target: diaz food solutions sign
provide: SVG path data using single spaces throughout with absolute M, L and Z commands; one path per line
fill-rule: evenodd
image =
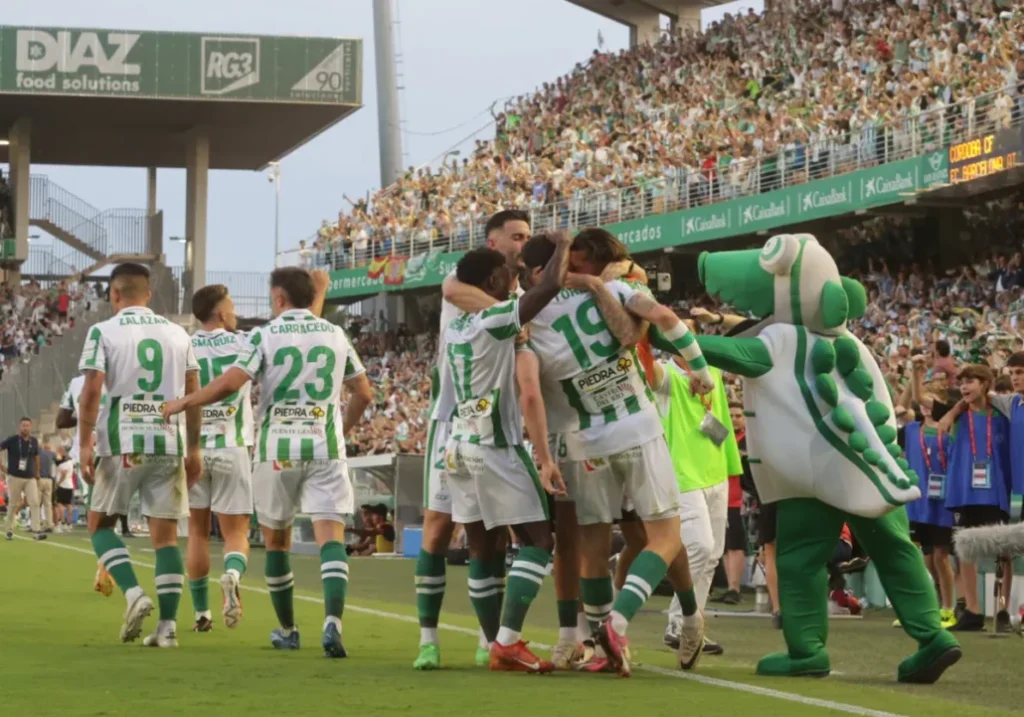
M 354 104 L 361 104 L 362 40 L 259 36 L 232 36 L 128 31 L 49 28 L 0 27 L 0 92 L 16 93 L 119 96 Z

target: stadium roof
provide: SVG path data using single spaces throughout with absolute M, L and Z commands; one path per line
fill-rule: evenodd
M 361 107 L 362 40 L 352 39 L 252 36 L 10 27 L 0 26 L 0 139 L 22 118 L 31 120 L 32 163 L 103 166 L 184 167 L 188 143 L 193 133 L 201 132 L 209 138 L 209 169 L 258 169 L 292 151 Z M 7 147 L 0 145 L 0 163 L 9 161 Z

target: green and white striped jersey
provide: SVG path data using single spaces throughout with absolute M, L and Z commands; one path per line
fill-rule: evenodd
M 61 398 L 59 408 L 68 410 L 77 420 L 78 414 L 78 407 L 82 391 L 84 387 L 85 379 L 85 375 L 79 375 L 72 379 Z M 76 428 L 73 433 L 73 440 L 70 455 L 73 461 L 78 462 L 80 453 L 79 436 Z M 101 406 L 106 403 L 107 396 L 104 388 L 101 398 Z
M 459 314 L 449 323 L 445 333 L 448 372 L 441 380 L 450 382 L 455 398 L 455 405 L 451 417 L 451 439 L 482 445 L 501 447 L 523 445 L 522 421 L 515 373 L 516 337 L 521 329 L 519 318 L 519 298 L 497 304 L 480 312 Z
M 253 417 L 250 397 L 252 384 L 246 383 L 243 388 L 219 402 L 202 408 L 203 420 L 201 446 L 206 449 L 253 446 Z M 194 333 L 191 342 L 199 366 L 201 386 L 205 386 L 235 364 L 246 343 L 246 335 L 233 333 L 220 329 L 207 331 L 200 329 Z
M 82 371 L 100 371 L 105 374 L 104 385 L 109 401 L 101 403 L 96 429 L 97 436 L 96 453 L 100 456 L 131 454 L 158 455 L 184 455 L 184 418 L 179 416 L 168 424 L 163 421 L 160 410 L 164 401 L 184 396 L 186 372 L 199 370 L 188 335 L 181 327 L 145 307 L 130 307 L 120 311 L 117 315 L 90 328 L 84 347 L 79 367 Z
M 293 309 L 283 313 L 265 325 L 253 330 L 235 365 L 259 383 L 257 461 L 288 460 L 345 460 L 345 454 L 341 400 L 343 383 L 365 371 L 358 356 L 342 328 L 319 318 L 306 309 Z
M 536 354 L 540 363 L 541 385 L 551 433 L 565 433 L 571 457 L 576 460 L 614 455 L 664 434 L 658 412 L 634 350 L 622 347 L 608 328 L 590 292 L 564 289 L 530 323 L 529 349 Z M 616 280 L 605 285 L 624 305 L 637 291 L 650 292 L 641 284 Z

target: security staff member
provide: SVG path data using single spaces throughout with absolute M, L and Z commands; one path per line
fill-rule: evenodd
M 0 450 L 7 452 L 7 461 L 8 509 L 6 527 L 6 539 L 12 541 L 14 521 L 23 495 L 30 508 L 30 529 L 36 532 L 36 539 L 45 539 L 46 534 L 41 532 L 38 482 L 41 473 L 40 454 L 40 447 L 37 439 L 31 435 L 32 419 L 25 417 L 20 420 L 19 433 L 8 438 L 0 444 Z

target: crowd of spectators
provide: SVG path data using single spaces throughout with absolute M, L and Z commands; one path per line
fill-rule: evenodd
M 849 328 L 873 351 L 896 396 L 910 383 L 912 354 L 927 354 L 930 368 L 940 367 L 949 379 L 954 375 L 953 367 L 966 363 L 986 363 L 999 376 L 1011 352 L 1024 349 L 1024 194 L 978 206 L 965 212 L 963 249 L 968 249 L 984 237 L 988 247 L 971 261 L 942 271 L 926 260 L 913 259 L 913 220 L 896 217 L 878 217 L 838 232 L 836 237 L 841 271 L 860 280 L 870 293 L 866 316 L 852 323 Z M 396 331 L 374 330 L 364 321 L 349 326 L 378 396 L 347 446 L 351 456 L 394 452 L 423 453 L 429 416 L 430 373 L 436 358 L 436 334 L 410 335 L 403 326 Z M 694 293 L 671 304 L 680 316 L 699 316 L 730 311 L 730 307 L 703 293 Z M 732 399 L 741 399 L 741 383 L 736 377 L 728 378 Z M 701 330 L 718 330 L 710 324 Z
M 1007 126 L 1018 111 L 1018 74 L 1024 72 L 1024 19 L 1019 0 L 808 0 L 776 3 L 776 11 L 733 15 L 699 33 L 688 30 L 618 53 L 595 51 L 590 60 L 535 92 L 494 107 L 495 139 L 477 142 L 472 154 L 432 168 L 411 169 L 395 184 L 350 204 L 332 224 L 325 219 L 312 246 L 302 245 L 303 260 L 336 266 L 361 265 L 373 257 L 394 252 L 407 256 L 440 246 L 465 247 L 482 219 L 501 208 L 556 208 L 540 214 L 563 226 L 574 218 L 587 225 L 614 222 L 642 201 L 652 213 L 780 186 L 937 147 L 966 126 Z
M 51 284 L 44 288 L 34 281 L 15 286 L 7 285 L 0 286 L 0 381 L 18 361 L 27 363 L 44 346 L 49 345 L 75 323 L 76 316 L 91 308 L 97 298 L 96 286 L 69 280 Z

